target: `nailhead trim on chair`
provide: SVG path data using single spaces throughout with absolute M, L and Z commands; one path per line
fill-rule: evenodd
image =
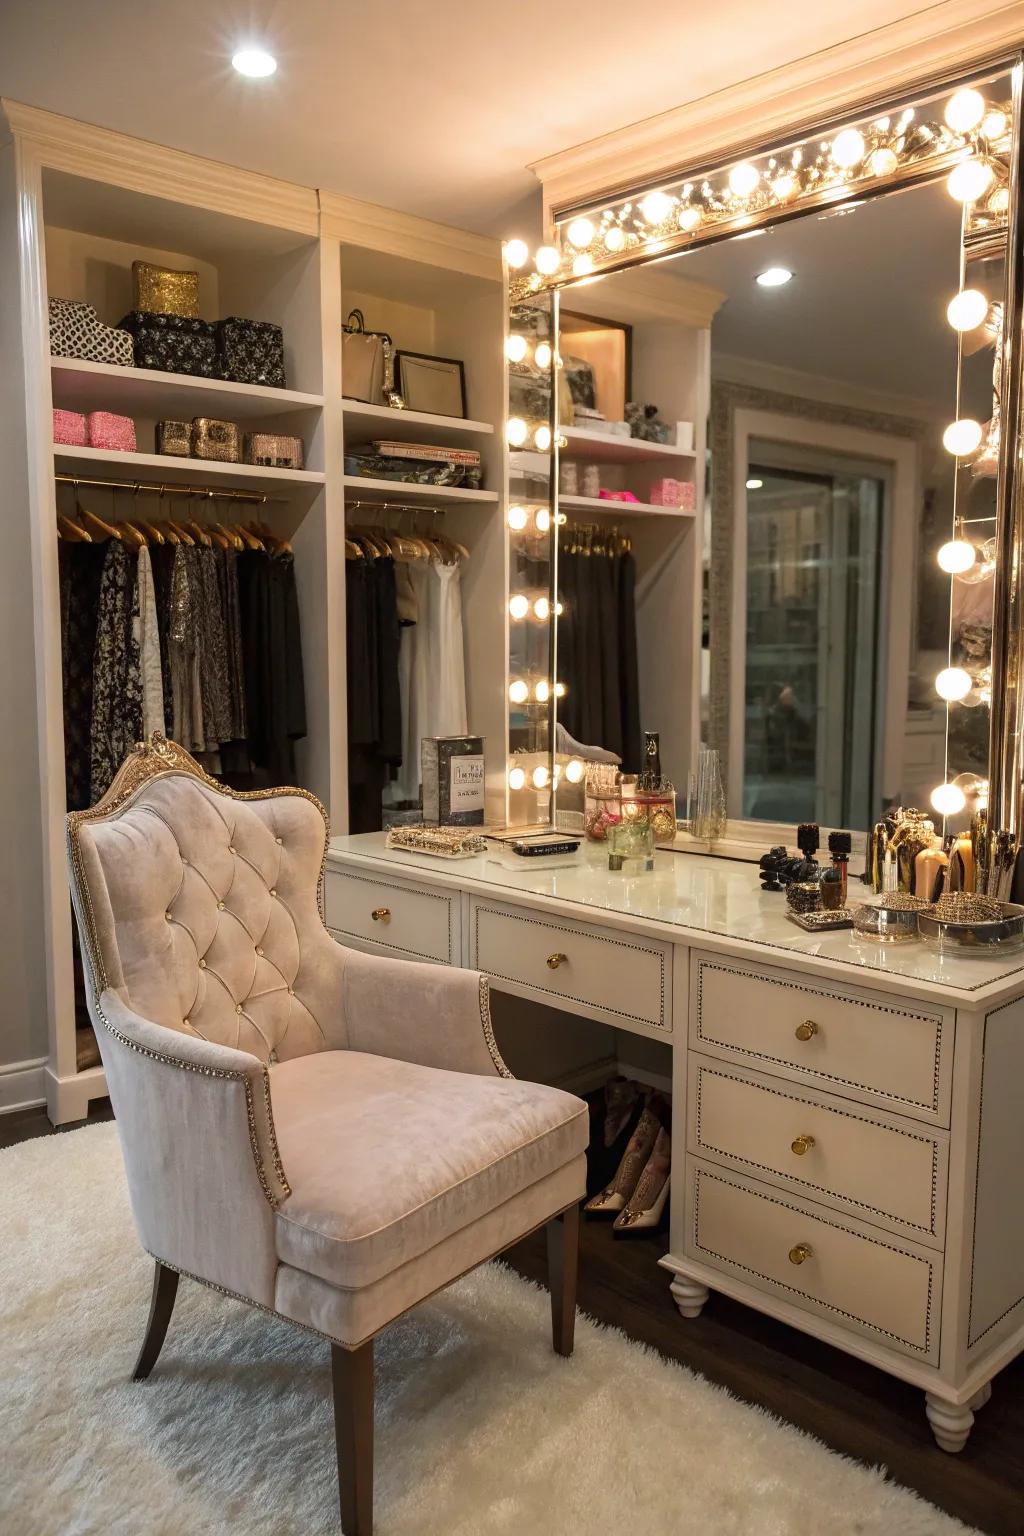
M 489 979 L 482 974 L 479 978 L 479 1009 L 484 1036 L 490 1055 L 499 1075 L 510 1079 L 514 1076 L 504 1062 L 495 1038 L 490 1012 L 490 1003 L 489 999 L 490 989 Z

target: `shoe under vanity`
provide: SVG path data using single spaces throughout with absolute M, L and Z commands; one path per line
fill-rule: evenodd
M 1024 1127 L 1016 1102 L 1024 1070 L 1024 974 L 1015 955 L 986 961 L 940 957 L 920 944 L 888 951 L 854 944 L 848 932 L 803 936 L 760 891 L 749 866 L 695 855 L 661 855 L 654 875 L 636 883 L 628 912 L 615 909 L 622 887 L 598 861 L 551 872 L 508 872 L 482 856 L 443 869 L 370 835 L 332 840 L 326 875 L 327 924 L 341 942 L 380 953 L 478 968 L 496 988 L 671 1045 L 673 1100 L 670 1246 L 663 1262 L 681 1318 L 696 1318 L 715 1290 L 780 1319 L 920 1388 L 935 1441 L 945 1452 L 961 1451 L 999 1370 L 1024 1347 L 1024 1229 L 1019 1210 Z M 669 910 L 688 914 L 686 925 L 665 920 Z

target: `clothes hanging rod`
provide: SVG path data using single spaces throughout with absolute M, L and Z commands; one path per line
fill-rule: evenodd
M 59 472 L 55 474 L 55 483 L 84 487 L 98 488 L 113 491 L 129 491 L 135 494 L 150 493 L 171 497 L 182 495 L 212 501 L 229 500 L 242 501 L 255 504 L 277 503 L 283 499 L 268 497 L 265 493 L 231 488 L 215 489 L 208 486 L 99 479 Z

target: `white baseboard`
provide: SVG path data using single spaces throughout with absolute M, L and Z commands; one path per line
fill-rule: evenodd
M 0 1114 L 44 1105 L 46 1101 L 44 1074 L 46 1057 L 35 1060 L 0 1065 Z

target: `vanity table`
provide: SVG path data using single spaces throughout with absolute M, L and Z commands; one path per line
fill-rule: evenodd
M 386 847 L 383 833 L 332 839 L 325 876 L 326 923 L 340 943 L 373 953 L 482 970 L 502 990 L 672 1045 L 676 1164 L 672 1187 L 670 1250 L 663 1260 L 680 1314 L 695 1318 L 714 1289 L 770 1314 L 922 1388 L 935 1439 L 945 1451 L 961 1451 L 993 1377 L 1024 1346 L 1024 1232 L 1018 1192 L 1024 1155 L 1024 1123 L 1017 1104 L 1024 1071 L 1024 966 L 1019 955 L 973 960 L 940 956 L 920 943 L 886 946 L 860 941 L 848 930 L 809 936 L 786 919 L 784 897 L 761 892 L 752 865 L 686 853 L 658 852 L 654 873 L 630 880 L 610 873 L 597 850 L 582 849 L 578 863 L 557 869 L 509 869 L 484 855 L 449 863 Z

